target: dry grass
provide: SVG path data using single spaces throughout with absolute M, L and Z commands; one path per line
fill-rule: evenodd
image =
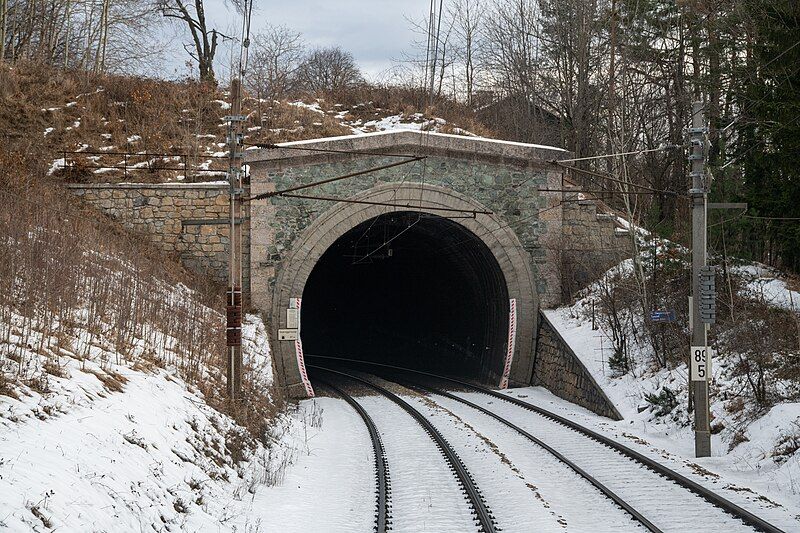
M 447 123 L 439 128 L 441 133 L 460 133 L 458 129 L 468 131 L 476 135 L 487 137 L 496 137 L 496 132 L 476 118 L 474 111 L 462 103 L 445 98 L 438 98 L 432 107 L 428 105 L 424 91 L 403 87 L 364 85 L 331 94 L 318 95 L 329 107 L 323 105 L 323 109 L 335 109 L 334 104 L 340 104 L 339 110 L 348 110 L 345 121 L 360 120 L 365 122 L 393 115 L 402 115 L 409 121 L 417 112 L 422 114 L 420 121 L 436 118 L 443 118 Z
M 202 391 L 211 405 L 233 416 L 257 437 L 277 410 L 263 384 L 251 386 L 246 408 L 228 405 L 225 399 L 224 374 L 224 318 L 214 310 L 222 308 L 223 288 L 186 270 L 174 257 L 165 256 L 144 238 L 130 233 L 109 218 L 88 207 L 62 188 L 63 179 L 46 174 L 59 149 L 88 143 L 92 148 L 106 145 L 101 133 L 112 135 L 108 142 L 123 143 L 133 127 L 147 150 L 184 150 L 200 146 L 192 128 L 206 129 L 216 127 L 222 108 L 212 100 L 219 95 L 203 86 L 189 82 L 181 84 L 116 77 L 97 78 L 83 73 L 64 73 L 40 66 L 19 64 L 13 69 L 0 65 L 0 286 L 0 323 L 11 324 L 12 313 L 24 322 L 5 329 L 3 341 L 20 346 L 0 355 L 0 394 L 12 395 L 20 384 L 44 395 L 50 392 L 49 376 L 61 376 L 59 366 L 49 361 L 43 371 L 28 372 L 30 354 L 59 353 L 59 348 L 68 349 L 79 360 L 91 359 L 90 347 L 101 339 L 117 358 L 109 363 L 126 364 L 153 372 L 159 366 L 177 369 L 184 380 Z M 160 359 L 153 354 L 126 360 L 133 338 L 145 339 L 151 346 L 172 346 L 170 359 Z M 113 365 L 98 361 L 106 371 L 95 373 L 109 391 L 122 391 L 125 379 L 111 370 Z M 164 292 L 181 283 L 194 291 L 170 302 L 164 300 Z M 91 339 L 78 350 L 69 344 L 79 329 L 91 331 Z M 193 120 L 180 121 L 169 118 L 175 109 L 193 109 Z M 79 119 L 82 126 L 67 131 L 66 127 Z M 45 127 L 56 127 L 49 136 L 43 134 Z M 23 341 L 10 343 L 11 334 Z
M 779 463 L 787 460 L 800 450 L 800 422 L 794 422 L 791 429 L 783 434 L 774 447 L 772 455 L 774 461 Z
M 69 376 L 65 368 L 61 365 L 53 358 L 49 358 L 45 360 L 41 368 L 47 373 L 53 376 L 61 378 L 68 378 Z
M 97 76 L 81 72 L 65 72 L 42 65 L 19 62 L 14 67 L 0 66 L 0 150 L 35 151 L 39 159 L 38 172 L 43 176 L 56 158 L 64 156 L 64 151 L 81 150 L 84 154 L 67 154 L 72 168 L 56 171 L 55 176 L 67 182 L 116 182 L 120 181 L 159 182 L 179 180 L 200 181 L 218 178 L 227 166 L 227 160 L 221 154 L 225 152 L 226 126 L 222 119 L 230 112 L 225 102 L 228 98 L 224 91 L 193 81 L 171 82 L 120 76 Z M 247 116 L 245 142 L 277 142 L 346 134 L 350 132 L 331 117 L 283 102 L 260 102 L 251 98 L 244 98 L 242 114 Z M 97 165 L 122 166 L 124 162 L 129 167 L 139 164 L 144 167 L 128 171 L 104 169 L 97 173 Z M 126 157 L 112 152 L 138 154 Z
M 0 395 L 2 395 L 17 399 L 19 398 L 14 386 L 14 382 L 10 379 L 2 372 L 0 372 Z
M 252 143 L 273 143 L 350 134 L 350 130 L 342 126 L 339 121 L 329 114 L 320 113 L 283 101 L 260 102 L 251 98 L 247 98 L 243 101 L 245 107 L 251 111 L 248 124 L 249 130 L 246 141 Z M 261 128 L 256 130 L 252 128 Z
M 200 181 L 219 178 L 227 165 L 226 158 L 212 155 L 225 153 L 226 126 L 221 119 L 231 111 L 224 104 L 228 97 L 224 91 L 190 80 L 174 82 L 119 76 L 99 76 L 83 72 L 66 72 L 44 65 L 18 62 L 13 68 L 0 64 L 0 150 L 35 153 L 37 157 L 37 173 L 44 176 L 54 160 L 68 151 L 80 150 L 85 153 L 67 155 L 72 168 L 57 171 L 55 175 L 63 182 L 116 182 L 120 181 L 159 182 L 179 180 Z M 440 117 L 448 122 L 440 128 L 444 133 L 459 133 L 461 129 L 486 137 L 494 133 L 476 119 L 472 110 L 457 102 L 441 99 L 428 109 L 423 106 L 423 96 L 419 91 L 402 88 L 365 85 L 335 94 L 318 95 L 323 113 L 282 102 L 244 98 L 242 114 L 246 116 L 245 143 L 272 143 L 349 134 L 351 129 L 341 125 L 337 112 L 348 110 L 344 120 L 365 122 L 393 115 L 403 115 L 405 120 L 414 121 L 416 112 L 423 111 L 419 121 Z M 140 165 L 145 167 L 128 171 L 103 169 L 98 173 L 97 165 L 121 165 L 127 161 L 127 166 Z M 103 153 L 103 150 L 136 154 L 128 157 Z M 317 97 L 306 97 L 306 101 L 316 101 Z M 165 158 L 151 154 L 166 154 Z
M 104 388 L 110 392 L 122 392 L 124 389 L 124 385 L 127 381 L 127 378 L 118 373 L 111 370 L 89 370 L 87 371 L 97 377 L 103 384 Z

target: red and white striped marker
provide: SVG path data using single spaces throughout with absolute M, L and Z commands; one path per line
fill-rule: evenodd
M 297 310 L 297 336 L 295 342 L 295 347 L 298 366 L 302 381 L 308 397 L 314 397 L 315 395 L 313 388 L 307 374 L 307 370 L 305 365 L 301 337 L 300 333 L 301 319 L 301 298 L 292 298 L 293 301 Z
M 509 316 L 508 346 L 503 373 L 500 383 L 500 388 L 504 389 L 508 388 L 510 372 L 515 348 L 516 326 L 516 299 L 510 299 Z

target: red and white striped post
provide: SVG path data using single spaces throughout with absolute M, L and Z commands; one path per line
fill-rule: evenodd
M 507 347 L 507 351 L 503 373 L 500 383 L 500 388 L 504 389 L 508 388 L 509 379 L 515 347 L 516 329 L 517 324 L 516 307 L 516 299 L 511 298 L 509 302 L 509 326 Z
M 298 366 L 302 381 L 308 397 L 314 397 L 315 393 L 308 376 L 305 364 L 302 344 L 300 332 L 301 324 L 301 298 L 292 298 L 293 302 L 297 311 L 297 334 L 295 342 L 295 347 Z

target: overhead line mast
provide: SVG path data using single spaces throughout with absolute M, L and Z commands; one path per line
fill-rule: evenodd
M 711 355 L 707 342 L 708 326 L 714 322 L 714 269 L 707 266 L 707 233 L 708 185 L 705 154 L 707 129 L 705 125 L 704 106 L 703 102 L 694 102 L 690 135 L 692 148 L 689 157 L 691 168 L 692 187 L 689 192 L 692 202 L 692 284 L 690 368 L 690 379 L 694 405 L 695 457 L 707 457 L 711 455 L 709 390 Z
M 241 399 L 242 385 L 242 317 L 243 313 L 242 290 L 242 224 L 243 184 L 242 155 L 242 122 L 246 119 L 241 114 L 241 84 L 238 76 L 231 79 L 231 105 L 232 115 L 225 117 L 228 123 L 229 165 L 228 171 L 229 193 L 229 273 L 226 303 L 227 380 L 229 398 L 235 401 Z
M 243 183 L 243 133 L 242 124 L 247 118 L 241 114 L 242 95 L 241 90 L 241 80 L 247 65 L 247 49 L 249 45 L 250 19 L 252 11 L 252 0 L 245 0 L 242 12 L 243 16 L 239 61 L 231 80 L 230 94 L 231 102 L 231 115 L 223 118 L 228 123 L 227 138 L 229 153 L 228 181 L 229 185 L 229 268 L 226 298 L 226 325 L 227 389 L 229 400 L 238 401 L 242 399 L 243 359 L 242 355 L 243 279 L 243 260 L 242 233 L 244 192 Z

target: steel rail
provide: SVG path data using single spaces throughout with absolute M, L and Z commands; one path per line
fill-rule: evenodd
M 377 483 L 376 506 L 376 520 L 375 533 L 385 533 L 390 530 L 390 479 L 385 450 L 379 433 L 375 424 L 364 408 L 350 395 L 340 388 L 329 381 L 317 377 L 316 380 L 332 390 L 352 407 L 362 419 L 368 430 L 372 444 L 375 458 L 376 479 Z
M 612 439 L 557 414 L 542 408 L 484 387 L 461 380 L 416 370 L 378 363 L 326 356 L 307 355 L 307 357 L 337 360 L 372 366 L 378 366 L 426 376 L 450 382 L 516 405 L 557 422 L 591 439 L 596 441 L 641 464 L 649 469 L 698 495 L 707 501 L 758 530 L 767 533 L 785 533 L 784 531 L 763 519 L 692 480 L 641 453 L 634 450 Z
M 445 397 L 464 404 L 494 419 L 523 436 L 548 452 L 587 481 L 653 533 L 663 533 L 660 529 L 618 495 L 602 483 L 552 447 L 518 426 L 499 415 L 477 404 L 443 390 L 415 382 L 404 382 L 404 380 L 392 377 L 390 379 L 410 388 L 416 387 L 429 393 Z
M 471 475 L 457 454 L 446 440 L 427 418 L 407 402 L 387 389 L 360 377 L 328 368 L 311 365 L 306 365 L 309 369 L 326 371 L 360 383 L 377 392 L 397 404 L 418 423 L 432 439 L 452 469 L 459 483 L 463 488 L 466 494 L 468 502 L 475 512 L 482 533 L 494 533 L 498 531 L 491 513 L 487 507 L 480 492 L 474 482 Z

